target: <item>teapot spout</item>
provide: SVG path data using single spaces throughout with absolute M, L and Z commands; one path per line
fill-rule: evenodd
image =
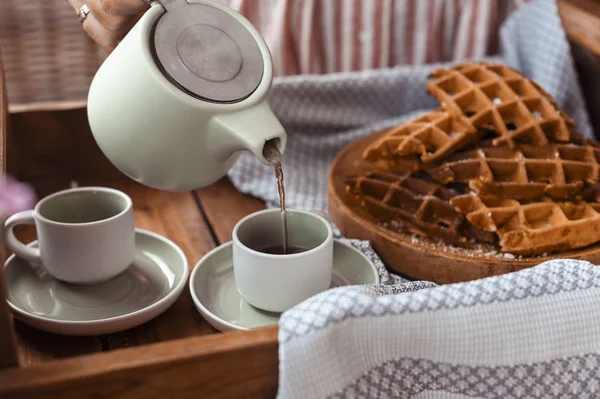
M 270 162 L 264 156 L 263 151 L 267 142 L 274 143 L 281 154 L 284 153 L 287 141 L 287 135 L 282 125 L 275 115 L 266 101 L 265 101 L 253 107 L 236 113 L 216 115 L 212 120 L 213 125 L 210 130 L 214 133 L 213 140 L 222 143 L 220 147 L 223 156 L 229 157 L 234 153 L 241 150 L 246 150 L 252 152 L 263 164 L 270 165 Z

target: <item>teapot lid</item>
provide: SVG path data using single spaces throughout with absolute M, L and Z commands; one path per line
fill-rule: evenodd
M 262 53 L 253 35 L 233 14 L 207 4 L 189 3 L 184 0 L 163 0 L 162 3 L 167 11 L 159 20 L 153 34 L 155 53 L 163 73 L 180 88 L 195 97 L 208 101 L 223 103 L 230 103 L 240 101 L 251 95 L 261 82 L 264 66 Z

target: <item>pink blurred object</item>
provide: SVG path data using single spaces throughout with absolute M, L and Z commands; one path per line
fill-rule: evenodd
M 0 216 L 8 217 L 17 212 L 33 208 L 36 201 L 36 196 L 32 187 L 9 176 L 0 176 Z

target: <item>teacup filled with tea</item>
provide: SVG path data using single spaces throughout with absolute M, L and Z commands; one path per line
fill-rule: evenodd
M 248 215 L 237 223 L 233 231 L 233 265 L 236 284 L 240 295 L 254 307 L 271 312 L 282 312 L 310 297 L 330 288 L 332 271 L 333 251 L 333 233 L 330 224 L 322 217 L 307 211 L 286 210 L 287 228 L 287 242 L 284 249 L 284 237 L 281 220 L 282 215 L 280 209 L 269 209 Z

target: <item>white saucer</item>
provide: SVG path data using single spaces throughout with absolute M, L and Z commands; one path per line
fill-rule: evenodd
M 249 305 L 240 295 L 235 284 L 232 260 L 232 243 L 228 242 L 210 251 L 199 261 L 192 272 L 189 285 L 191 294 L 196 307 L 205 319 L 215 328 L 220 331 L 245 330 L 277 324 L 281 314 L 262 311 Z M 377 269 L 367 257 L 358 250 L 336 239 L 334 243 L 334 253 L 332 283 L 332 287 L 361 284 L 379 284 L 379 277 Z
M 89 286 L 68 284 L 55 279 L 46 273 L 40 278 L 27 262 L 12 255 L 5 263 L 7 302 L 18 319 L 36 328 L 54 333 L 68 335 L 97 335 L 113 333 L 131 328 L 146 322 L 159 315 L 172 305 L 182 292 L 189 273 L 187 259 L 182 250 L 171 241 L 155 233 L 136 228 L 136 248 L 132 265 L 120 275 L 106 282 Z M 36 240 L 28 245 L 37 245 Z

